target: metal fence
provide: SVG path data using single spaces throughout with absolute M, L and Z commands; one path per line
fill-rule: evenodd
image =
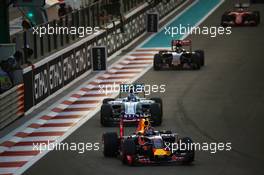
M 62 17 L 58 20 L 54 20 L 47 23 L 34 27 L 40 30 L 45 29 L 47 33 L 42 36 L 36 34 L 33 29 L 32 29 L 15 34 L 15 39 L 17 50 L 24 52 L 23 48 L 28 47 L 33 50 L 33 55 L 29 57 L 26 52 L 24 55 L 24 60 L 22 60 L 22 64 L 28 61 L 36 62 L 69 45 L 87 36 L 85 31 L 87 27 L 91 27 L 93 30 L 96 26 L 102 29 L 108 24 L 115 20 L 120 20 L 121 17 L 116 10 L 120 7 L 114 6 L 109 6 L 107 0 L 101 0 L 89 5 L 88 7 L 82 8 L 66 15 Z M 129 12 L 133 9 L 143 4 L 145 2 L 141 0 L 122 0 L 122 4 L 121 11 L 125 14 Z M 83 32 L 78 31 L 68 34 L 67 30 L 71 29 L 73 27 L 76 29 L 81 29 Z M 85 36 L 79 36 L 82 32 Z M 116 11 L 116 14 L 111 13 Z
M 146 4 L 125 16 L 126 18 L 123 23 L 117 22 L 115 26 L 109 25 L 105 30 L 101 30 L 99 34 L 87 37 L 80 41 L 60 50 L 35 64 L 31 67 L 24 68 L 24 75 L 25 89 L 25 110 L 30 111 L 36 105 L 49 99 L 51 95 L 79 78 L 85 73 L 87 73 L 92 67 L 91 48 L 95 46 L 106 46 L 107 50 L 107 55 L 110 56 L 130 43 L 146 31 L 146 19 L 147 14 L 154 11 L 158 12 L 161 19 L 181 4 L 185 0 L 170 0 L 169 3 L 160 3 L 154 7 Z M 124 27 L 124 32 L 121 32 L 121 27 Z M 54 70 L 58 76 L 54 76 Z

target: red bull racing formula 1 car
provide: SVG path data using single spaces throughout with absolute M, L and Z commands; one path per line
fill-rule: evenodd
M 135 133 L 131 135 L 125 136 L 124 135 L 123 120 L 120 120 L 120 136 L 115 132 L 111 132 L 103 134 L 103 144 L 104 146 L 103 153 L 105 157 L 119 157 L 124 164 L 129 165 L 140 165 L 165 164 L 178 163 L 189 164 L 193 162 L 195 157 L 195 152 L 193 148 L 192 141 L 189 137 L 179 137 L 178 133 L 173 133 L 170 131 L 155 131 L 153 127 L 150 126 L 149 118 L 142 117 L 139 122 Z M 177 147 L 174 145 L 178 145 Z
M 163 50 L 159 51 L 159 53 L 154 55 L 154 70 L 170 69 L 177 70 L 197 70 L 204 66 L 204 51 L 202 50 L 197 50 L 193 52 L 192 49 L 192 44 L 191 40 L 172 40 L 171 45 L 171 50 Z M 189 46 L 189 51 L 188 51 L 183 48 L 185 46 Z
M 240 4 L 236 4 L 234 9 L 226 12 L 222 15 L 221 24 L 221 25 L 225 27 L 230 26 L 234 27 L 235 26 L 257 26 L 260 22 L 260 15 L 259 11 L 252 11 L 248 9 L 249 5 L 250 4 L 244 4 L 238 3 Z

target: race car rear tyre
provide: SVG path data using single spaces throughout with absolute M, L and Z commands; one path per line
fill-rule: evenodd
M 257 26 L 260 22 L 260 15 L 259 11 L 254 11 L 256 23 Z
M 151 120 L 153 121 L 153 125 L 156 126 L 160 126 L 162 122 L 162 112 L 160 104 L 156 103 L 152 103 L 150 106 L 150 108 Z
M 159 70 L 161 69 L 161 62 L 162 64 L 161 56 L 159 54 L 155 54 L 154 56 L 154 60 L 153 64 L 154 70 L 158 71 Z
M 154 102 L 160 104 L 161 112 L 162 117 L 163 115 L 163 103 L 161 98 L 155 97 L 154 98 L 150 98 L 150 100 L 156 101 Z
M 203 50 L 196 50 L 195 53 L 197 53 L 199 55 L 201 63 L 201 66 L 204 66 L 205 63 L 204 52 Z
M 136 145 L 133 139 L 125 139 L 123 143 L 122 144 L 122 161 L 124 164 L 133 165 L 133 158 L 136 154 Z M 127 157 L 130 156 L 131 160 L 128 160 Z
M 109 126 L 111 125 L 109 124 L 111 124 L 109 120 L 112 118 L 112 108 L 110 104 L 103 104 L 101 107 L 101 114 L 100 119 L 101 121 L 101 125 L 106 127 Z
M 105 157 L 113 157 L 117 156 L 119 145 L 119 141 L 117 133 L 113 132 L 111 132 L 103 134 L 103 142 L 104 144 L 103 153 Z
M 225 23 L 227 20 L 227 15 L 225 13 L 223 16 L 222 14 L 221 25 L 221 26 L 225 27 L 229 26 Z
M 193 143 L 192 139 L 188 137 L 185 137 L 180 139 L 182 144 L 183 143 L 186 145 L 188 145 L 187 150 L 185 152 L 187 153 L 186 156 L 183 161 L 184 164 L 189 164 L 193 162 L 195 158 L 195 152 L 194 148 L 192 144 Z
M 226 13 L 222 15 L 221 24 L 223 27 L 227 27 L 230 25 L 226 24 L 233 21 L 235 21 L 235 20 L 234 16 L 230 15 L 227 14 L 230 12 L 226 12 Z
M 192 54 L 192 69 L 195 70 L 199 70 L 201 67 L 201 60 L 199 55 L 198 54 L 194 54 L 193 56 Z
M 106 104 L 110 101 L 114 101 L 116 99 L 110 98 L 105 98 L 107 99 L 103 99 L 103 104 Z

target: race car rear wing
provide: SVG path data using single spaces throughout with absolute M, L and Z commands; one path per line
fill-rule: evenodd
M 138 124 L 136 131 L 137 133 L 140 130 L 144 129 L 144 126 L 147 124 L 145 123 L 147 120 L 149 127 L 151 124 L 149 120 L 150 116 L 145 114 L 139 114 L 137 118 L 139 119 Z M 121 114 L 120 118 L 119 125 L 120 138 L 124 138 L 124 120 L 126 120 L 125 114 Z
M 120 90 L 119 97 L 121 97 L 121 94 L 124 93 L 132 93 L 136 94 L 143 93 L 143 94 L 145 98 L 145 84 L 138 84 L 140 83 L 136 84 L 137 83 L 133 84 L 120 84 Z
M 233 6 L 236 8 L 249 8 L 250 6 L 250 4 L 248 3 L 237 3 Z
M 190 47 L 190 51 L 192 51 L 192 41 L 188 39 L 184 40 L 172 40 L 171 45 L 172 50 L 174 50 L 175 45 L 177 47 L 189 46 Z

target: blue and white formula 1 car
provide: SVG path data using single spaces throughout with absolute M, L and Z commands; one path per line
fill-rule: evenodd
M 119 97 L 115 99 L 111 98 L 107 98 L 103 100 L 103 103 L 101 107 L 101 122 L 102 126 L 110 126 L 118 124 L 120 120 L 120 116 L 123 116 L 125 123 L 133 123 L 137 122 L 142 115 L 147 114 L 150 116 L 150 120 L 152 124 L 157 126 L 161 125 L 162 121 L 162 100 L 159 98 L 152 98 L 148 99 L 145 97 L 144 84 L 121 84 L 120 89 Z M 126 97 L 122 97 L 123 92 L 128 95 Z M 144 97 L 140 97 L 139 94 L 143 94 Z

